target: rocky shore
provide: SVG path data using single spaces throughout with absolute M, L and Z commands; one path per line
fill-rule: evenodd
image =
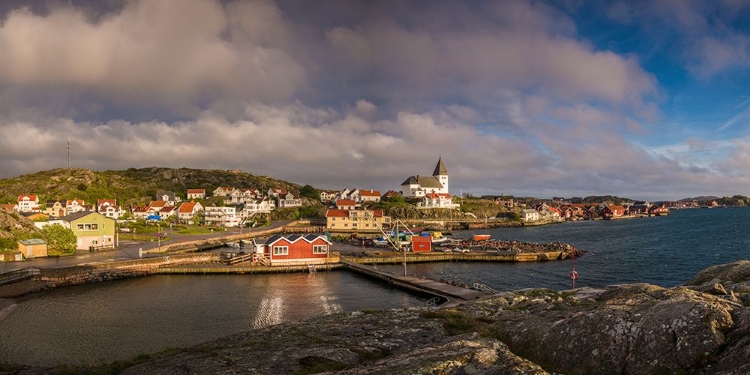
M 125 374 L 264 374 L 332 372 L 346 374 L 634 374 L 748 374 L 750 368 L 750 260 L 707 268 L 682 286 L 669 289 L 647 284 L 614 285 L 603 289 L 584 288 L 564 291 L 530 289 L 504 293 L 449 309 L 372 310 L 331 315 L 307 321 L 269 327 L 228 337 L 198 346 L 140 358 L 117 366 Z M 55 369 L 14 369 L 15 373 L 55 373 Z

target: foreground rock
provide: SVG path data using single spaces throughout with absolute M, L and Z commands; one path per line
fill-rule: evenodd
M 561 292 L 543 289 L 532 289 L 506 293 L 454 308 L 433 310 L 419 309 L 357 312 L 333 315 L 302 322 L 276 326 L 232 336 L 196 347 L 159 355 L 125 369 L 125 374 L 265 374 L 333 372 L 347 374 L 561 374 L 748 374 L 750 370 L 750 315 L 747 302 L 750 262 L 745 261 L 710 268 L 700 273 L 685 286 L 668 289 L 646 284 L 620 285 L 599 289 L 579 289 Z

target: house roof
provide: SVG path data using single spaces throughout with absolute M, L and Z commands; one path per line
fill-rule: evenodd
M 106 216 L 104 216 L 98 213 L 89 211 L 80 211 L 82 212 L 77 212 L 60 217 L 59 219 L 66 222 L 71 222 L 79 219 L 86 216 L 91 215 L 98 215 L 102 216 L 106 218 Z M 107 218 L 108 219 L 114 220 L 115 219 Z
M 166 201 L 159 200 L 155 200 L 155 201 L 150 202 L 148 207 L 153 208 L 160 208 L 168 205 Z
M 416 175 L 418 176 L 411 176 L 405 181 L 400 185 L 405 185 L 418 184 L 422 188 L 434 188 L 439 189 L 443 187 L 438 178 L 433 176 L 422 176 Z
M 180 206 L 178 212 L 181 213 L 191 213 L 194 211 L 195 207 L 198 203 L 199 202 L 186 202 L 181 205 Z
M 116 199 L 98 199 L 97 204 L 98 202 L 98 206 L 101 206 L 105 204 L 109 204 L 111 206 L 115 206 L 116 204 Z
M 371 190 L 360 190 L 360 195 L 364 196 L 375 197 L 380 197 L 381 195 L 379 191 L 370 189 Z
M 205 193 L 205 189 L 187 189 L 187 193 L 190 194 L 203 194 Z
M 68 200 L 66 201 L 66 205 L 71 205 L 75 203 L 76 204 L 80 205 L 84 205 L 84 200 L 80 199 L 74 199 L 72 200 Z
M 27 239 L 25 240 L 19 240 L 18 243 L 20 243 L 24 245 L 38 245 L 47 244 L 47 242 L 42 239 Z
M 337 207 L 340 206 L 355 206 L 356 204 L 357 203 L 353 200 L 347 199 L 338 199 L 340 200 L 336 200 L 335 204 Z
M 0 207 L 9 211 L 15 210 L 14 209 L 16 205 L 14 204 L 0 204 Z
M 285 240 L 291 243 L 294 243 L 300 241 L 305 241 L 311 243 L 319 239 L 323 240 L 330 245 L 333 244 L 327 240 L 326 236 L 318 234 L 309 234 L 303 235 L 297 234 L 285 235 L 281 234 L 277 234 L 270 237 L 265 243 L 266 245 L 271 246 L 278 241 Z
M 18 198 L 19 203 L 24 197 L 26 197 L 32 201 L 36 201 L 38 199 L 36 195 L 20 195 Z
M 441 198 L 439 197 L 446 198 L 451 198 L 450 194 L 444 193 L 430 193 L 425 195 L 425 197 L 428 197 L 434 199 Z
M 442 161 L 443 160 L 440 156 L 437 164 L 433 173 L 433 176 L 444 175 L 448 175 L 447 169 L 445 167 Z
M 326 217 L 349 217 L 349 212 L 348 210 L 334 209 L 328 209 L 326 212 Z

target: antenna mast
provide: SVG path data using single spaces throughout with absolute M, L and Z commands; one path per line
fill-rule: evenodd
M 67 167 L 69 170 L 70 166 L 70 139 L 68 136 L 67 141 Z

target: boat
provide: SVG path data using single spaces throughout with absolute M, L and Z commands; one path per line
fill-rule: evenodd
M 490 239 L 491 235 L 489 234 L 474 234 L 473 236 L 473 240 L 476 241 L 485 241 Z
M 446 243 L 450 240 L 449 239 L 448 237 L 443 236 L 441 232 L 434 231 L 430 233 L 431 237 L 431 240 L 432 244 L 437 245 Z
M 239 248 L 241 247 L 241 244 L 238 242 L 226 242 L 225 245 L 226 246 L 228 247 Z

